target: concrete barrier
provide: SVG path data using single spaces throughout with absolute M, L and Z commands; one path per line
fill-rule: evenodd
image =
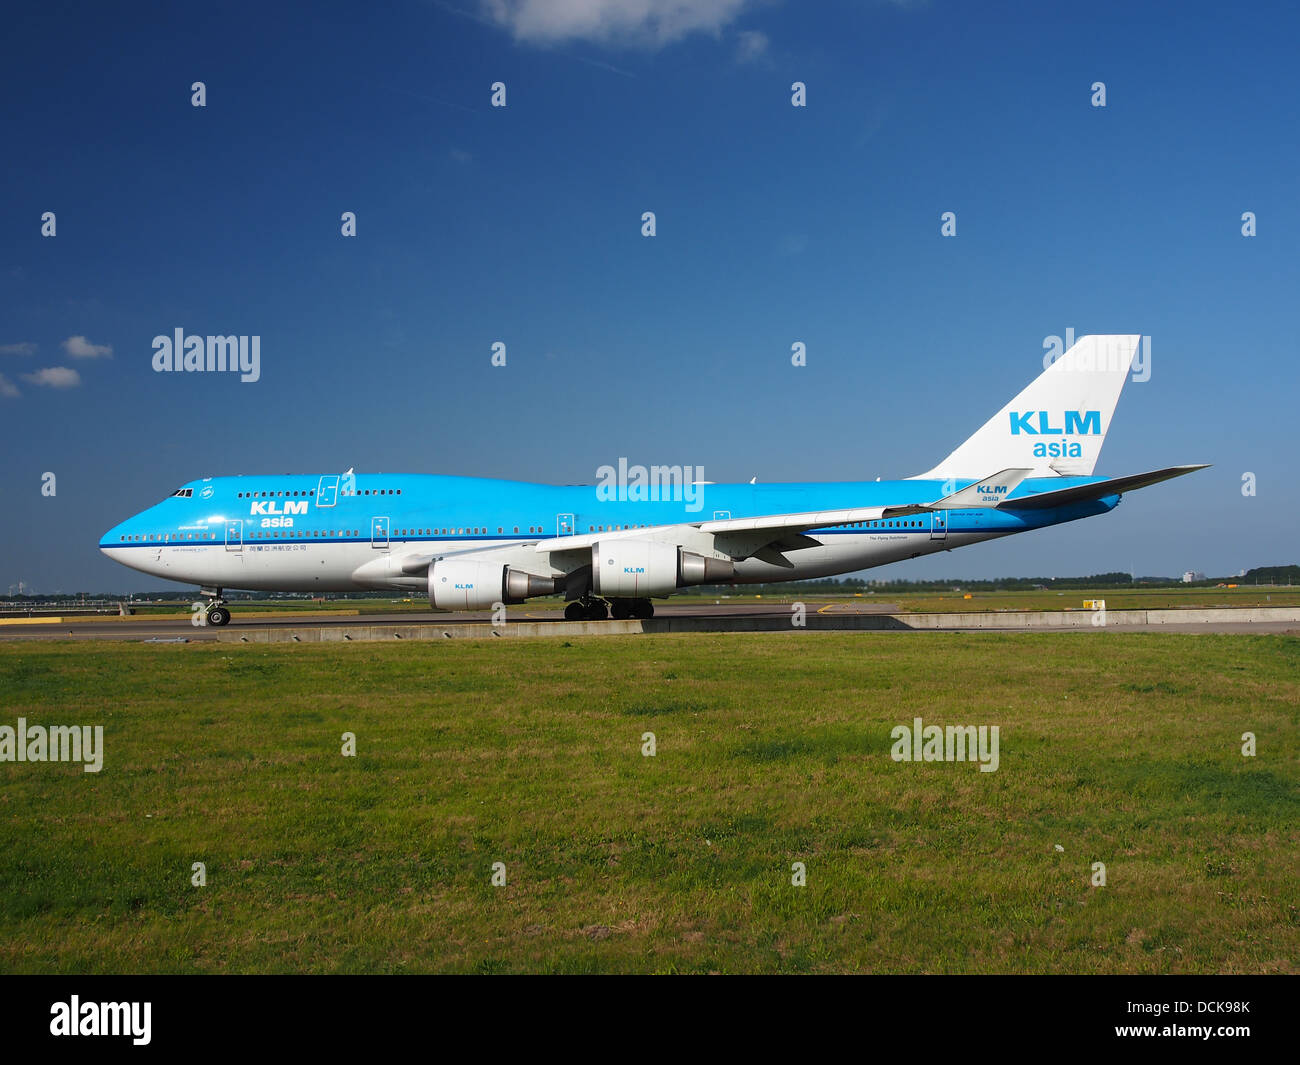
M 270 643 L 293 642 L 304 643 L 421 640 L 591 636 L 666 633 L 814 631 L 886 631 L 974 629 L 1028 631 L 1036 629 L 1073 628 L 1098 631 L 1115 626 L 1138 625 L 1286 622 L 1300 623 L 1300 607 L 1259 608 L 1107 610 L 1104 626 L 1096 623 L 1100 615 L 1092 611 L 984 612 L 893 614 L 808 614 L 803 628 L 792 627 L 790 617 L 750 616 L 722 617 L 666 617 L 647 620 L 607 621 L 513 621 L 494 627 L 476 623 L 302 626 L 298 627 L 247 626 L 220 630 L 217 638 L 223 642 Z

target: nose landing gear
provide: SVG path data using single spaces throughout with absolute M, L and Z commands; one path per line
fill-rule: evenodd
M 222 588 L 201 588 L 200 593 L 209 599 L 203 611 L 203 624 L 219 627 L 229 624 L 232 616 L 222 597 Z

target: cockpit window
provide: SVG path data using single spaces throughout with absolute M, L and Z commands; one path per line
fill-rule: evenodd
M 192 497 L 193 490 L 189 488 L 184 488 L 176 490 L 173 494 L 173 497 Z

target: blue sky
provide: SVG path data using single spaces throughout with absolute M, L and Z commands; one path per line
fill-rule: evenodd
M 1097 472 L 1115 476 L 1182 462 L 1214 462 L 1214 469 L 1131 495 L 1106 517 L 877 571 L 880 576 L 1224 572 L 1300 560 L 1294 469 L 1300 81 L 1293 58 L 1300 18 L 1285 6 L 832 2 L 701 0 L 684 13 L 668 2 L 464 0 L 383 5 L 18 5 L 0 46 L 0 115 L 0 435 L 3 441 L 0 590 L 21 579 L 41 591 L 157 587 L 98 555 L 98 534 L 196 476 L 379 469 L 589 483 L 606 462 L 702 464 L 709 480 L 846 480 L 906 476 L 930 468 L 1041 370 L 1045 338 L 1072 330 L 1150 335 L 1152 378 L 1126 387 Z M 174 331 L 261 336 L 261 380 L 153 372 L 151 338 Z M 957 237 L 940 237 L 941 212 L 957 213 Z M 807 108 L 790 106 L 792 82 L 807 84 Z M 357 237 L 340 235 L 342 211 L 357 213 Z M 641 212 L 656 212 L 657 236 L 641 237 Z M 792 342 L 807 344 L 808 366 L 790 366 Z M 490 366 L 492 342 L 507 343 L 507 366 Z M 1242 212 L 1256 212 L 1258 236 L 1241 236 Z M 206 83 L 207 107 L 191 107 L 192 82 Z M 1106 108 L 1091 107 L 1093 82 L 1106 83 Z M 57 236 L 40 235 L 44 211 L 56 212 Z M 506 108 L 489 105 L 496 81 L 506 84 Z M 56 473 L 57 495 L 42 496 L 42 473 Z M 1241 495 L 1243 473 L 1256 474 L 1257 495 Z

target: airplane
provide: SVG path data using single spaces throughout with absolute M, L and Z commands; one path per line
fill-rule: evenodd
M 757 484 L 678 483 L 639 492 L 600 492 L 596 486 L 561 486 L 493 479 L 413 474 L 334 474 L 209 477 L 191 482 L 105 533 L 98 546 L 107 557 L 152 576 L 198 585 L 205 602 L 197 620 L 219 627 L 230 623 L 224 588 L 318 593 L 384 589 L 423 593 L 434 610 L 481 610 L 562 593 L 568 620 L 650 618 L 654 600 L 693 586 L 782 582 L 844 574 L 1110 512 L 1125 493 L 1204 468 L 1188 464 L 1110 479 L 1092 475 L 1141 337 L 1133 335 L 1088 335 L 1078 341 L 946 458 L 924 474 L 893 481 Z

